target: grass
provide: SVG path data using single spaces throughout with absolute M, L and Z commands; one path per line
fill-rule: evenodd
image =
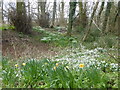
M 93 54 L 98 53 L 98 55 L 101 55 L 101 53 L 95 49 L 94 51 L 82 50 L 82 52 L 79 51 L 79 49 L 74 50 L 69 52 L 71 52 L 72 53 L 66 56 L 65 55 L 54 57 L 51 59 L 44 59 L 40 60 L 34 59 L 23 60 L 18 62 L 11 63 L 9 59 L 3 58 L 3 88 L 8 88 L 12 87 L 16 88 L 118 88 L 118 78 L 117 80 L 118 74 L 118 66 L 114 63 L 107 63 L 106 61 L 98 60 L 101 58 L 92 58 Z M 84 65 L 82 66 L 82 68 L 80 64 Z
M 97 34 L 95 37 L 93 41 L 91 42 L 80 42 L 80 37 L 75 36 L 71 37 L 68 37 L 58 32 L 53 32 L 47 31 L 39 27 L 35 27 L 32 29 L 43 34 L 42 35 L 41 37 L 37 36 L 33 37 L 41 42 L 50 44 L 58 47 L 62 47 L 63 49 L 60 54 L 54 57 L 47 59 L 49 58 L 41 59 L 36 59 L 18 60 L 13 62 L 8 58 L 3 58 L 2 63 L 3 68 L 2 72 L 3 82 L 3 88 L 118 88 L 118 61 L 114 59 L 114 58 L 107 54 L 108 52 L 113 56 L 117 56 L 116 51 L 117 47 L 116 44 L 117 43 L 113 41 L 116 40 L 116 36 L 113 36 L 109 35 L 102 38 L 103 37 L 97 37 Z M 106 42 L 103 44 L 101 43 Z M 64 48 L 67 47 L 68 45 L 68 48 Z

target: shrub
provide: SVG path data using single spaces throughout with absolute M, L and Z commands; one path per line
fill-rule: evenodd
M 116 38 L 116 36 L 112 35 L 105 35 L 107 36 L 100 37 L 97 39 L 98 45 L 102 47 L 106 47 L 111 48 L 116 47 L 117 49 L 118 42 Z
M 15 27 L 16 31 L 21 32 L 25 34 L 31 34 L 32 26 L 31 17 L 26 15 L 25 13 L 22 15 L 18 13 L 17 12 L 15 8 L 14 11 L 13 9 L 10 13 L 9 11 L 9 17 L 12 23 Z

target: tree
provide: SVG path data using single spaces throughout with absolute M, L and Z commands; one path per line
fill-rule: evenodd
M 52 22 L 52 26 L 54 26 L 55 19 L 56 9 L 56 5 L 57 7 L 56 2 L 56 0 L 54 0 L 53 7 L 53 11 Z
M 85 28 L 87 24 L 87 17 L 86 10 L 87 12 L 86 7 L 86 1 L 84 6 L 82 1 L 80 1 L 79 4 L 79 22 L 80 20 L 79 25 L 82 29 L 86 29 Z
M 12 11 L 10 11 L 9 16 L 11 21 L 15 27 L 16 29 L 16 31 L 21 32 L 25 34 L 31 34 L 32 27 L 31 18 L 27 16 L 26 11 L 25 4 L 24 0 L 21 2 L 17 2 L 20 0 L 17 0 L 16 4 L 17 3 L 16 7 L 17 8 Z
M 111 8 L 112 2 L 107 2 L 107 5 L 105 13 L 105 17 L 103 23 L 103 27 L 102 28 L 104 34 L 106 31 L 107 22 L 110 14 L 110 10 Z
M 18 0 L 17 1 L 17 14 L 19 14 L 21 16 L 26 16 L 26 14 L 25 3 L 23 2 L 18 2 Z
M 98 21 L 97 22 L 99 27 L 99 25 L 100 17 L 104 8 L 104 6 L 105 2 L 102 2 L 98 15 L 97 19 Z
M 39 0 L 38 1 L 38 21 L 40 26 L 45 28 L 48 27 L 49 27 L 49 14 L 50 13 L 46 12 L 46 0 L 42 0 L 42 2 L 39 2 Z
M 117 32 L 118 30 L 118 37 L 120 37 L 120 32 L 119 28 L 120 22 L 120 0 L 118 3 L 118 26 L 117 24 L 118 28 Z
M 99 2 L 96 2 L 96 4 L 94 8 L 91 16 L 89 26 L 88 24 L 88 29 L 86 33 L 83 38 L 83 41 L 85 41 L 89 33 L 90 33 L 91 27 L 95 13 L 97 9 Z
M 3 10 L 3 0 L 1 2 L 1 10 L 2 8 L 1 13 L 2 19 L 2 23 L 4 23 L 4 19 Z
M 60 25 L 64 26 L 65 23 L 63 22 L 65 22 L 64 17 L 64 0 L 62 0 L 61 4 L 60 17 Z
M 28 14 L 30 17 L 30 1 L 28 0 Z
M 73 17 L 75 13 L 76 7 L 77 2 L 71 2 L 73 1 L 69 2 L 69 7 L 70 5 L 69 12 L 69 20 L 67 33 L 68 36 L 71 36 L 73 23 L 74 18 Z

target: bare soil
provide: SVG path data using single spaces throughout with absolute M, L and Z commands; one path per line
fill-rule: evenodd
M 57 51 L 53 51 L 53 49 L 53 48 L 55 48 L 50 45 L 49 44 L 40 42 L 40 39 L 39 41 L 31 37 L 26 35 L 22 36 L 21 37 L 19 33 L 12 30 L 5 30 L 7 31 L 2 31 L 2 56 L 4 56 L 8 57 L 12 59 L 27 58 L 45 58 L 45 57 L 49 58 L 56 55 L 58 53 Z M 40 33 L 33 32 L 35 33 L 32 35 L 37 35 L 35 36 L 39 35 L 40 37 Z

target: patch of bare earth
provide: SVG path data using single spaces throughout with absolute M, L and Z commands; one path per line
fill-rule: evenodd
M 3 31 L 2 34 L 2 56 L 4 56 L 8 57 L 12 59 L 18 59 L 22 57 L 23 58 L 45 58 L 45 57 L 49 58 L 56 55 L 59 52 L 53 51 L 52 50 L 53 46 L 52 48 L 49 44 L 40 42 L 41 41 L 36 40 L 33 38 L 26 35 L 22 37 L 19 35 L 20 34 L 16 32 L 11 30 L 5 30 L 7 31 Z M 39 35 L 38 33 L 34 35 Z

